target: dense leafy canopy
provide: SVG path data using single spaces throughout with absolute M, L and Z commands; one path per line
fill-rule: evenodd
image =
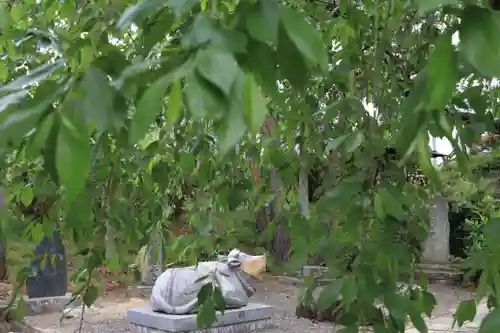
M 2 155 L 2 178 L 11 202 L 7 221 L 36 219 L 40 224 L 26 223 L 21 231 L 4 222 L 4 232 L 20 232 L 35 243 L 56 228 L 64 231 L 86 259 L 75 275 L 87 305 L 99 295 L 90 277 L 102 262 L 118 268 L 123 255 L 147 243 L 150 235 L 161 229 L 171 261 L 193 264 L 202 252 L 207 257 L 236 245 L 267 246 L 279 233 L 288 235 L 291 246 L 284 255 L 291 267 L 298 267 L 313 255 L 319 255 L 337 278 L 318 301 L 326 309 L 340 296 L 351 310 L 347 327 L 356 327 L 375 312 L 374 300 L 382 299 L 389 312 L 388 320 L 376 323 L 377 332 L 402 332 L 407 318 L 422 332 L 427 332 L 421 315 L 430 313 L 435 302 L 424 281 L 407 295 L 398 292 L 397 281 L 412 274 L 417 257 L 413 245 L 426 239 L 428 197 L 443 190 L 443 182 L 430 160 L 429 134 L 452 142 L 455 160 L 465 177 L 469 174 L 468 151 L 484 131 L 493 130 L 492 118 L 497 115 L 498 89 L 491 79 L 500 75 L 500 14 L 493 5 L 477 1 L 407 1 L 205 0 L 144 0 L 139 2 L 102 0 L 3 1 L 0 5 L 0 151 Z M 476 300 L 500 291 L 499 246 L 488 238 L 498 235 L 498 220 L 486 222 L 488 247 L 475 268 L 484 267 Z M 272 202 L 275 219 L 262 228 L 255 223 L 257 211 Z M 430 181 L 427 188 L 407 181 L 406 172 L 419 168 Z M 495 309 L 483 323 L 480 333 L 496 332 L 500 327 Z M 462 303 L 457 313 L 458 323 L 472 319 L 475 303 Z M 307 174 L 320 169 L 320 185 L 311 191 Z M 213 320 L 213 305 L 200 313 L 201 323 Z M 180 224 L 191 232 L 181 237 L 173 230 Z M 358 253 L 349 266 L 344 263 L 347 253 Z M 113 256 L 105 256 L 105 245 L 115 251 Z M 26 207 L 36 207 L 35 215 L 26 214 Z M 397 154 L 387 159 L 389 147 Z M 466 121 L 462 115 L 464 111 L 472 112 Z M 255 240 L 255 230 L 265 230 Z

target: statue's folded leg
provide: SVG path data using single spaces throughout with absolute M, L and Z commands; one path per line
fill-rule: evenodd
M 153 311 L 159 312 L 163 312 L 167 314 L 181 315 L 186 314 L 190 314 L 195 312 L 197 304 L 197 299 L 196 297 L 192 300 L 186 304 L 179 306 L 173 306 L 169 304 L 161 297 L 151 297 L 151 304 Z

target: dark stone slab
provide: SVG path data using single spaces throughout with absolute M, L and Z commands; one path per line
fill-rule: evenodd
M 35 249 L 36 257 L 31 266 L 32 270 L 32 275 L 28 277 L 26 283 L 27 293 L 29 298 L 36 298 L 60 296 L 65 296 L 68 289 L 67 272 L 67 268 L 65 250 L 59 233 L 55 231 L 52 237 L 45 237 Z M 53 265 L 52 255 L 55 255 L 55 265 Z M 44 255 L 46 258 L 44 261 Z

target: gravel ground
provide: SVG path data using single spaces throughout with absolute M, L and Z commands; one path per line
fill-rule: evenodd
M 295 309 L 296 301 L 300 291 L 296 286 L 283 283 L 275 278 L 270 278 L 259 284 L 257 294 L 253 297 L 253 301 L 269 304 L 275 306 L 275 316 L 273 320 L 275 327 L 261 332 L 266 333 L 315 333 L 332 332 L 332 325 L 324 323 L 315 323 L 305 319 L 300 319 L 295 316 Z M 143 305 L 147 300 L 138 298 L 130 298 L 123 295 L 111 295 L 100 300 L 95 307 L 87 310 L 82 326 L 82 332 L 103 333 L 121 333 L 130 332 L 124 319 L 126 309 Z M 460 301 L 470 297 L 471 293 L 466 290 L 444 284 L 434 284 L 429 288 L 435 293 L 438 300 L 438 306 L 435 310 L 435 316 L 441 316 L 450 314 Z M 79 314 L 75 312 L 76 318 L 65 319 L 60 325 L 60 314 L 45 315 L 27 318 L 27 322 L 31 325 L 41 329 L 48 333 L 73 333 L 80 327 Z

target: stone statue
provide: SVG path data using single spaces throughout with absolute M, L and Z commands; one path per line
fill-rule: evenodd
M 215 283 L 220 289 L 225 301 L 227 310 L 246 306 L 250 297 L 255 293 L 255 289 L 250 285 L 250 278 L 260 279 L 261 274 L 266 270 L 266 255 L 256 256 L 248 255 L 234 248 L 227 256 L 220 256 L 217 261 L 201 262 L 196 266 L 168 269 L 158 277 L 152 290 L 150 302 L 153 311 L 179 315 L 196 313 L 197 295 L 204 284 Z

